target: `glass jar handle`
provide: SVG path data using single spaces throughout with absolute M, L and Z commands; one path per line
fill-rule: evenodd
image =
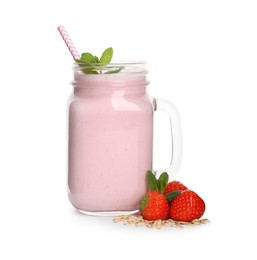
M 162 111 L 168 113 L 170 121 L 171 129 L 171 136 L 172 150 L 171 161 L 169 167 L 161 171 L 155 170 L 156 177 L 158 178 L 161 173 L 166 172 L 168 173 L 170 178 L 174 177 L 178 171 L 180 166 L 182 153 L 182 134 L 179 113 L 176 107 L 170 102 L 166 100 L 162 99 L 155 99 L 155 110 L 158 111 Z

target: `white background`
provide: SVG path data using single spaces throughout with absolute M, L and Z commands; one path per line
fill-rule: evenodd
M 257 132 L 257 72 L 257 2 L 248 0 L 218 0 L 214 1 L 202 0 L 159 1 L 141 0 L 55 1 L 9 0 L 0 3 L 0 98 L 0 259 L 135 259 L 231 259 L 237 256 L 244 259 L 257 259 L 255 236 L 257 231 L 256 216 Z M 69 32 L 80 52 L 88 51 L 99 54 L 110 45 L 115 49 L 115 60 L 144 60 L 148 62 L 151 95 L 171 100 L 179 108 L 183 132 L 183 161 L 177 178 L 203 197 L 207 206 L 205 216 L 211 220 L 211 224 L 189 228 L 154 230 L 143 228 L 135 228 L 112 223 L 112 218 L 99 218 L 80 215 L 69 204 L 66 193 L 66 101 L 70 91 L 72 59 L 56 28 L 59 24 L 63 24 Z M 165 167 L 168 162 L 170 148 L 167 144 L 168 124 L 158 117 L 157 121 L 154 159 L 156 167 Z

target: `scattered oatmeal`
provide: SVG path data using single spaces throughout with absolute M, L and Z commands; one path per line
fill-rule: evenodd
M 196 225 L 205 224 L 211 222 L 207 219 L 196 219 L 190 222 L 186 222 L 171 220 L 173 219 L 161 220 L 144 220 L 142 216 L 130 215 L 128 216 L 118 216 L 113 219 L 114 223 L 123 222 L 125 226 L 126 225 L 130 225 L 139 227 L 140 226 L 145 226 L 149 228 L 152 228 L 161 229 L 166 226 L 169 227 L 182 228 L 187 225 Z

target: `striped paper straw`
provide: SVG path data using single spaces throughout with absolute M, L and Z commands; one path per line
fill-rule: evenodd
M 73 43 L 64 26 L 61 25 L 57 27 L 57 28 L 61 35 L 70 52 L 74 59 L 80 59 L 80 55 L 76 49 Z

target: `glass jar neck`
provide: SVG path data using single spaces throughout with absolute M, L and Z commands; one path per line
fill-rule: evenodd
M 90 95 L 113 94 L 115 91 L 115 94 L 119 93 L 121 95 L 135 95 L 144 94 L 146 90 L 146 86 L 148 85 L 147 76 L 147 72 L 145 69 L 145 64 L 141 62 L 135 63 L 119 63 L 109 64 L 105 66 L 99 66 L 89 67 L 81 66 L 76 64 L 74 67 L 74 82 L 72 83 L 74 87 L 74 93 L 77 95 Z

